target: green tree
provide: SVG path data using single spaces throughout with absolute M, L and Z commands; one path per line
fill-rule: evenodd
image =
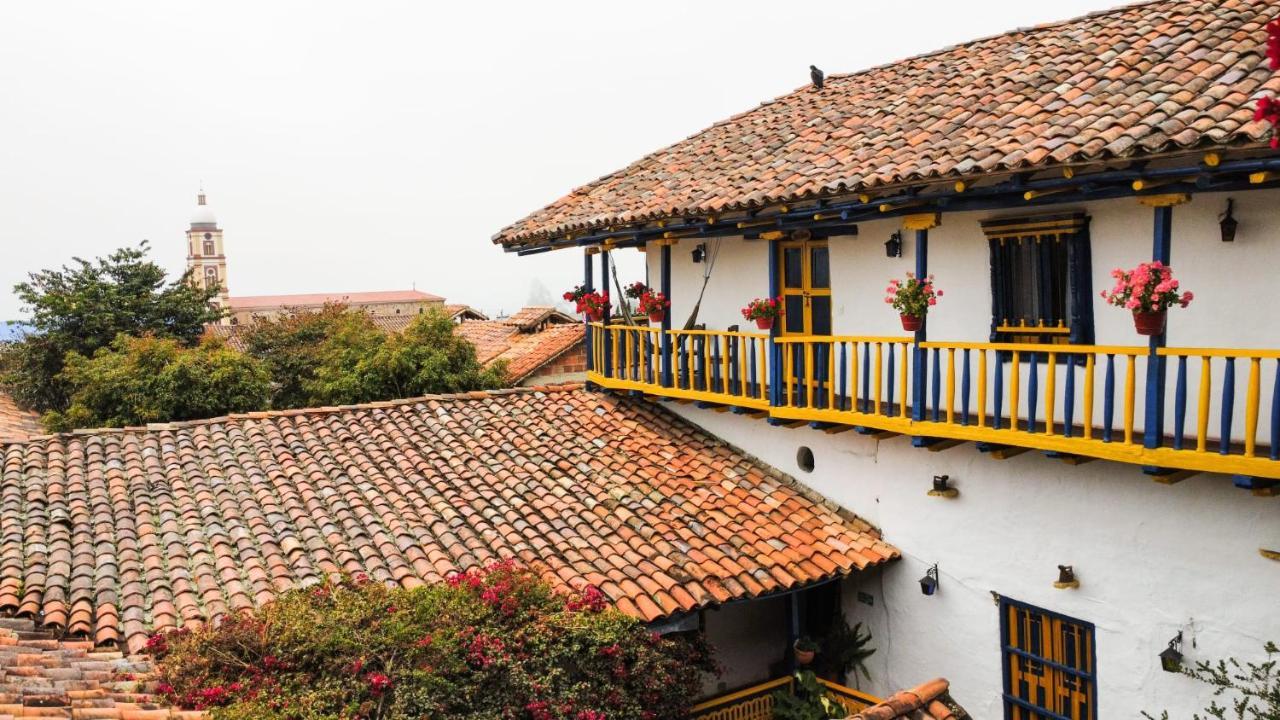
M 307 384 L 314 382 L 318 368 L 323 364 L 328 342 L 335 335 L 368 335 L 379 332 L 366 314 L 352 311 L 344 304 L 331 303 L 316 311 L 296 310 L 274 319 L 257 320 L 246 328 L 242 337 L 246 352 L 264 363 L 272 378 L 271 406 L 275 408 L 301 408 L 312 404 Z
M 505 366 L 484 367 L 477 361 L 474 346 L 455 334 L 452 321 L 440 312 L 430 311 L 419 316 L 401 333 L 384 333 L 370 323 L 339 323 L 320 351 L 321 358 L 313 378 L 304 382 L 307 405 L 349 404 L 441 393 L 451 393 L 502 387 L 505 381 Z
M 1194 667 L 1181 669 L 1183 674 L 1214 688 L 1214 697 L 1204 715 L 1197 713 L 1192 716 L 1196 720 L 1211 718 L 1218 720 L 1280 720 L 1280 647 L 1269 641 L 1264 644 L 1265 659 L 1259 662 L 1241 662 L 1233 657 L 1213 663 L 1199 660 Z M 1229 698 L 1228 706 L 1219 705 L 1216 699 L 1225 695 Z M 1159 720 L 1169 720 L 1169 712 L 1163 711 Z M 1155 720 L 1152 714 L 1143 711 L 1143 716 L 1149 720 Z
M 91 261 L 75 258 L 70 265 L 29 274 L 29 281 L 15 285 L 15 292 L 30 313 L 33 333 L 4 353 L 0 382 L 22 407 L 43 411 L 67 409 L 71 395 L 58 379 L 68 352 L 91 357 L 98 349 L 109 346 L 120 333 L 135 336 L 146 334 L 170 338 L 188 346 L 198 341 L 205 324 L 219 319 L 221 312 L 209 303 L 218 290 L 202 288 L 188 282 L 188 275 L 169 282 L 163 269 L 147 258 L 149 247 L 145 241 L 135 248 L 122 248 L 105 257 Z
M 184 347 L 176 338 L 135 337 L 120 334 L 110 347 L 99 349 L 91 358 L 72 351 L 66 357 L 65 367 L 57 378 L 71 398 L 66 411 L 48 411 L 42 420 L 47 430 L 58 432 L 85 427 L 119 427 L 174 420 L 187 420 L 262 409 L 269 404 L 270 377 L 262 362 L 229 348 L 219 340 L 209 340 L 193 347 Z
M 319 720 L 360 717 L 369 720 L 424 718 L 487 720 L 674 720 L 686 717 L 706 672 L 715 670 L 703 637 L 660 637 L 636 620 L 606 606 L 602 592 L 589 585 L 580 596 L 559 596 L 534 573 L 505 562 L 450 578 L 448 582 L 407 590 L 372 582 L 359 575 L 349 581 L 289 592 L 247 616 L 228 617 L 218 626 L 153 636 L 147 646 L 158 659 L 158 691 L 168 702 L 209 711 L 215 720 Z

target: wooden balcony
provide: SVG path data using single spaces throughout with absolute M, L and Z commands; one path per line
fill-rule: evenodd
M 1169 348 L 938 341 L 916 344 L 911 337 L 828 336 L 772 337 L 765 333 L 674 330 L 664 334 L 658 327 L 592 324 L 589 381 L 606 388 L 722 406 L 768 418 L 778 424 L 811 423 L 818 427 L 845 426 L 869 433 L 893 433 L 911 436 L 917 446 L 938 449 L 969 441 L 1000 458 L 1033 449 L 1074 463 L 1101 459 L 1138 465 L 1158 480 L 1174 482 L 1197 472 L 1233 474 L 1236 484 L 1262 495 L 1278 494 L 1280 474 L 1280 350 Z
M 690 717 L 696 720 L 772 720 L 775 693 L 790 694 L 794 692 L 795 680 L 792 675 L 753 686 L 699 703 L 690 709 Z M 823 679 L 818 679 L 829 700 L 840 705 L 850 716 L 879 703 L 880 699 Z

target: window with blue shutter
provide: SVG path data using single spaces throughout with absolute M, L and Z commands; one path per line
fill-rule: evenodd
M 1087 215 L 1079 214 L 1010 218 L 986 221 L 981 224 L 990 244 L 992 304 L 991 341 L 1002 342 L 1091 344 L 1094 340 L 1090 246 Z

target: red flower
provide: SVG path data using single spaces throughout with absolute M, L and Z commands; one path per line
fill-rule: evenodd
M 380 695 L 392 687 L 392 682 L 390 678 L 384 674 L 380 673 L 370 673 L 367 678 L 370 688 L 374 695 Z

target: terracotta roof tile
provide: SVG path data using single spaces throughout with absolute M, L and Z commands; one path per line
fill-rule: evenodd
M 256 413 L 209 420 L 41 437 L 0 446 L 0 614 L 21 614 L 68 636 L 137 649 L 151 629 L 196 624 L 267 601 L 284 589 L 359 570 L 379 581 L 409 586 L 439 581 L 453 571 L 509 556 L 540 566 L 561 587 L 598 584 L 621 609 L 646 620 L 821 580 L 897 556 L 872 527 L 651 403 L 588 392 L 577 385 L 428 397 L 337 409 Z M 812 537 L 802 542 L 789 528 L 807 527 Z
M 847 718 L 847 720 L 969 720 L 970 716 L 948 696 L 949 684 L 945 679 L 939 678 L 925 683 L 915 688 L 898 692 L 875 705 Z
M 576 230 L 684 215 L 697 215 L 928 180 L 1176 153 L 1187 148 L 1258 147 L 1267 138 L 1268 126 L 1253 121 L 1253 100 L 1262 90 L 1280 91 L 1280 79 L 1264 63 L 1265 23 L 1274 17 L 1274 0 L 1158 0 L 978 40 L 856 73 L 828 75 L 823 91 L 805 87 L 726 120 L 584 186 L 495 234 L 494 241 L 508 246 Z
M 39 417 L 36 413 L 20 409 L 11 397 L 0 391 L 0 442 L 23 439 L 43 433 L 43 431 L 39 423 Z

